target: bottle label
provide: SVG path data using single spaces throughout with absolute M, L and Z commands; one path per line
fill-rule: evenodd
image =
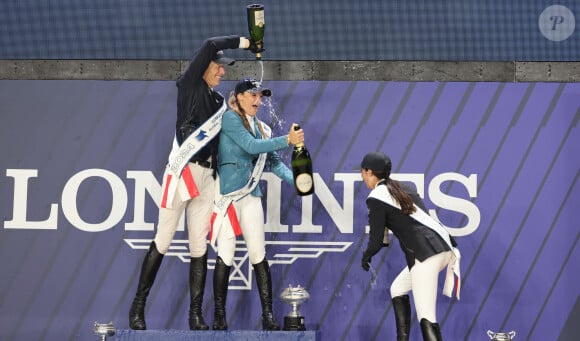
M 265 23 L 264 19 L 265 21 L 264 11 L 257 11 L 253 14 L 255 14 L 254 21 L 255 19 L 254 25 L 261 28 L 264 27 Z
M 296 187 L 300 192 L 305 193 L 311 190 L 311 189 L 313 185 L 313 180 L 309 173 L 304 173 L 299 175 L 298 175 L 295 180 Z

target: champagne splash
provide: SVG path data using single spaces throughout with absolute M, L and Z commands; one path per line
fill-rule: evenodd
M 273 99 L 273 95 L 272 97 L 262 97 L 263 108 L 266 112 L 268 119 L 264 120 L 271 128 L 273 132 L 273 136 L 280 136 L 288 134 L 288 130 L 290 129 L 290 126 L 286 124 L 285 120 L 281 118 L 281 115 L 276 111 Z M 287 148 L 278 151 L 278 155 L 279 155 L 283 163 L 288 164 L 291 156 L 292 148 Z
M 369 264 L 370 268 L 370 272 L 371 276 L 370 284 L 372 289 L 376 289 L 377 283 L 377 273 L 375 269 L 373 268 L 371 264 Z
M 289 127 L 284 127 L 284 120 L 280 116 L 276 110 L 274 106 L 273 101 L 271 97 L 263 97 L 262 100 L 264 109 L 267 113 L 269 120 L 268 124 L 273 130 L 275 134 L 279 136 L 280 134 L 284 135 L 288 133 L 283 129 L 289 129 Z
M 291 127 L 285 127 L 285 122 L 278 113 L 275 108 L 272 94 L 272 97 L 262 97 L 262 106 L 263 110 L 267 112 L 268 119 L 262 120 L 269 125 L 273 132 L 273 136 L 287 135 L 287 130 Z M 288 163 L 290 159 L 290 151 L 284 150 L 280 150 L 278 153 L 284 163 Z M 263 61 L 258 59 L 259 71 L 259 82 L 261 85 L 263 81 L 264 71 Z
M 266 112 L 268 118 L 263 120 L 267 124 L 269 125 L 273 132 L 273 135 L 276 136 L 287 135 L 289 127 L 285 127 L 286 122 L 282 119 L 280 114 L 276 111 L 273 98 L 274 98 L 274 94 L 270 97 L 262 97 L 262 110 Z M 280 150 L 278 153 L 284 163 L 288 163 L 290 156 L 290 151 L 284 150 Z M 260 68 L 259 72 L 260 76 L 259 81 L 261 85 L 263 81 L 264 72 L 263 61 L 259 60 L 258 64 Z
M 287 133 L 283 131 L 284 127 L 283 126 L 284 122 L 276 111 L 273 104 L 272 97 L 262 97 L 263 106 L 268 114 L 269 120 L 267 123 L 272 129 L 276 135 L 285 134 Z M 264 71 L 263 62 L 261 59 L 258 63 L 260 67 L 259 73 L 260 73 L 259 83 L 262 84 L 263 80 Z

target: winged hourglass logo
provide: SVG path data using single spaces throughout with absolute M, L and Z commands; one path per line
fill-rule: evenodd
M 327 252 L 344 252 L 353 242 L 332 242 L 310 241 L 265 241 L 266 247 L 271 246 L 276 246 L 274 255 L 269 258 L 269 265 L 286 265 L 291 264 L 301 258 L 317 258 Z M 236 243 L 236 249 L 229 285 L 229 289 L 240 290 L 251 290 L 253 270 L 250 264 L 246 245 L 244 241 L 238 240 Z M 175 239 L 171 244 L 165 256 L 174 256 L 179 258 L 183 263 L 190 263 L 190 258 L 187 239 Z M 152 240 L 150 239 L 123 239 L 133 250 L 147 250 Z M 215 259 L 208 259 L 208 269 L 213 270 L 215 267 Z M 215 253 L 217 250 L 208 243 Z
M 505 333 L 501 332 L 500 333 L 496 333 L 488 329 L 487 334 L 491 340 L 496 341 L 511 341 L 516 334 L 515 331 L 510 331 L 509 333 Z

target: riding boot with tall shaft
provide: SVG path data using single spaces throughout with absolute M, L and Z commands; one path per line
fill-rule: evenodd
M 209 327 L 204 320 L 202 313 L 202 308 L 204 293 L 207 271 L 207 251 L 202 257 L 192 257 L 190 260 L 189 285 L 190 291 L 190 297 L 189 324 L 190 330 L 208 330 Z
M 129 325 L 132 330 L 147 330 L 144 313 L 146 301 L 147 298 L 161 264 L 164 255 L 158 252 L 155 242 L 153 241 L 150 245 L 149 249 L 143 261 L 140 274 L 139 281 L 136 294 L 131 306 L 129 314 Z
M 268 261 L 265 259 L 261 262 L 253 265 L 256 277 L 262 309 L 262 326 L 264 330 L 280 330 L 281 328 L 277 321 L 275 319 L 273 315 L 272 302 L 273 302 L 272 295 L 272 284 Z
M 214 320 L 212 328 L 214 330 L 227 330 L 228 328 L 226 316 L 226 302 L 229 279 L 229 277 L 231 266 L 227 266 L 218 255 L 216 262 L 213 279 L 214 301 Z
M 403 295 L 392 298 L 392 302 L 396 323 L 397 341 L 408 341 L 409 337 L 411 317 L 411 309 L 410 304 L 409 295 Z
M 421 318 L 420 323 L 421 329 L 424 341 L 442 341 L 442 337 L 439 324 L 437 323 L 432 323 L 428 320 L 425 318 Z

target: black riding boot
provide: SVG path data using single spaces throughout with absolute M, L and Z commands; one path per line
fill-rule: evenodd
M 438 323 L 432 323 L 428 320 L 425 318 L 421 318 L 420 323 L 421 329 L 424 341 L 442 341 L 442 338 L 440 328 Z
M 208 330 L 209 327 L 204 320 L 202 313 L 202 308 L 206 278 L 207 270 L 207 251 L 202 257 L 192 257 L 190 260 L 189 285 L 190 289 L 190 298 L 189 323 L 190 330 Z
M 227 266 L 219 256 L 216 258 L 216 265 L 215 265 L 213 281 L 214 299 L 215 310 L 214 311 L 214 320 L 212 328 L 214 330 L 227 330 L 228 328 L 226 317 L 226 302 L 230 272 L 231 266 Z
M 147 297 L 154 282 L 157 273 L 161 264 L 164 255 L 158 252 L 154 240 L 150 245 L 149 249 L 143 261 L 137 291 L 129 312 L 129 325 L 132 330 L 146 330 L 146 325 L 144 313 L 146 301 Z
M 264 330 L 281 330 L 280 326 L 273 316 L 272 301 L 272 284 L 268 261 L 265 258 L 262 262 L 253 265 L 256 277 L 262 308 L 262 326 Z
M 403 295 L 392 298 L 392 301 L 394 312 L 396 324 L 397 337 L 397 341 L 408 341 L 409 337 L 411 317 L 411 309 L 410 304 L 409 295 Z

